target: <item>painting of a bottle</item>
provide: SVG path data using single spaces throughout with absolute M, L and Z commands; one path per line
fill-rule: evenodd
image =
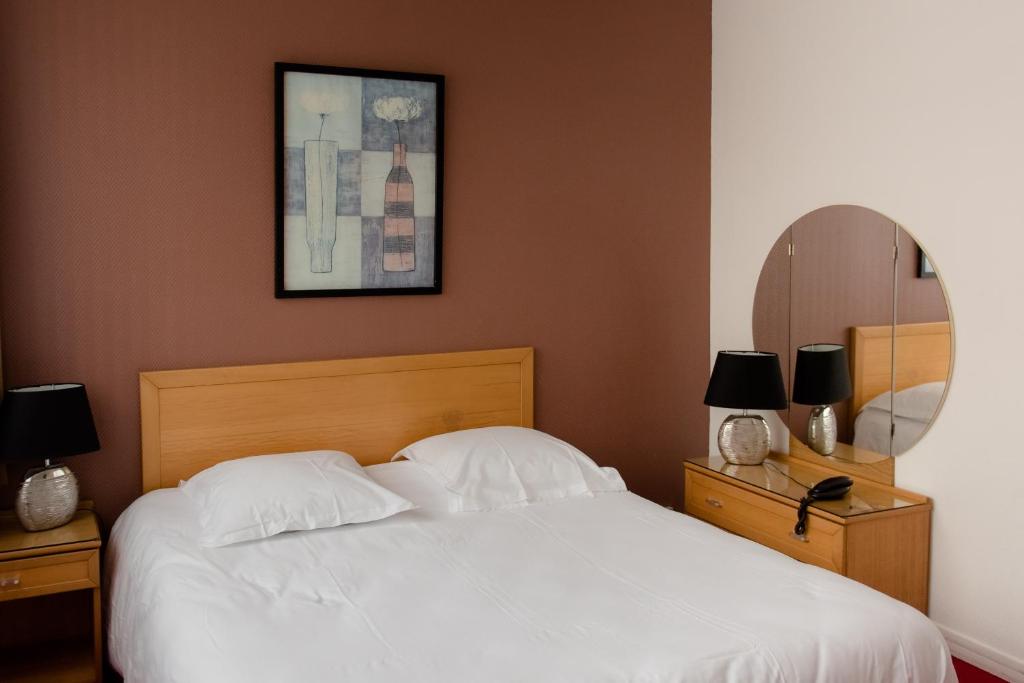
M 416 269 L 415 250 L 416 236 L 415 232 L 414 189 L 413 179 L 407 167 L 407 145 L 402 142 L 401 124 L 410 122 L 422 114 L 422 104 L 415 98 L 397 96 L 381 98 L 374 102 L 374 114 L 383 121 L 394 122 L 397 140 L 394 144 L 392 166 L 385 182 L 384 221 L 382 237 L 382 271 L 387 272 L 408 272 Z
M 406 144 L 396 143 L 393 149 L 393 158 L 392 167 L 385 184 L 384 224 L 383 229 L 382 269 L 387 272 L 399 272 L 415 270 L 415 228 L 414 205 L 414 184 L 406 162 Z

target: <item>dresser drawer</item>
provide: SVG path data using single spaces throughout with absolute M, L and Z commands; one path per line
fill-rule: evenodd
M 100 580 L 99 573 L 99 555 L 97 549 L 77 552 L 61 553 L 47 556 L 5 561 L 0 563 L 0 601 L 16 599 L 80 589 L 98 588 Z
M 797 508 L 687 469 L 686 472 L 685 509 L 687 513 L 727 530 L 782 552 L 796 559 L 840 573 L 844 573 L 844 529 L 843 525 L 809 514 L 807 532 L 802 540 L 791 535 L 797 516 Z

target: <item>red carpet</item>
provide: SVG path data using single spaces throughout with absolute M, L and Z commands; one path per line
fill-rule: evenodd
M 954 667 L 957 673 L 960 683 L 1001 683 L 1006 680 L 1001 678 L 954 657 L 953 660 Z

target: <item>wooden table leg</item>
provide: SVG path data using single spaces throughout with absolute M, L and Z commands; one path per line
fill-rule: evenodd
M 96 683 L 102 683 L 103 677 L 103 651 L 102 644 L 103 640 L 102 623 L 102 611 L 100 588 L 92 589 L 93 605 L 93 638 L 95 679 Z

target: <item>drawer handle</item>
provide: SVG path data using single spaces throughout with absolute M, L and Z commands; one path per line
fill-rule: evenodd
M 801 542 L 808 543 L 809 541 L 805 534 L 797 534 L 794 532 L 790 532 L 790 537 L 796 540 Z
M 722 508 L 722 503 L 714 498 L 707 497 L 705 500 L 706 503 L 712 507 L 717 508 Z
M 16 587 L 20 585 L 20 575 L 13 575 L 15 576 L 0 577 L 0 588 L 5 588 Z

